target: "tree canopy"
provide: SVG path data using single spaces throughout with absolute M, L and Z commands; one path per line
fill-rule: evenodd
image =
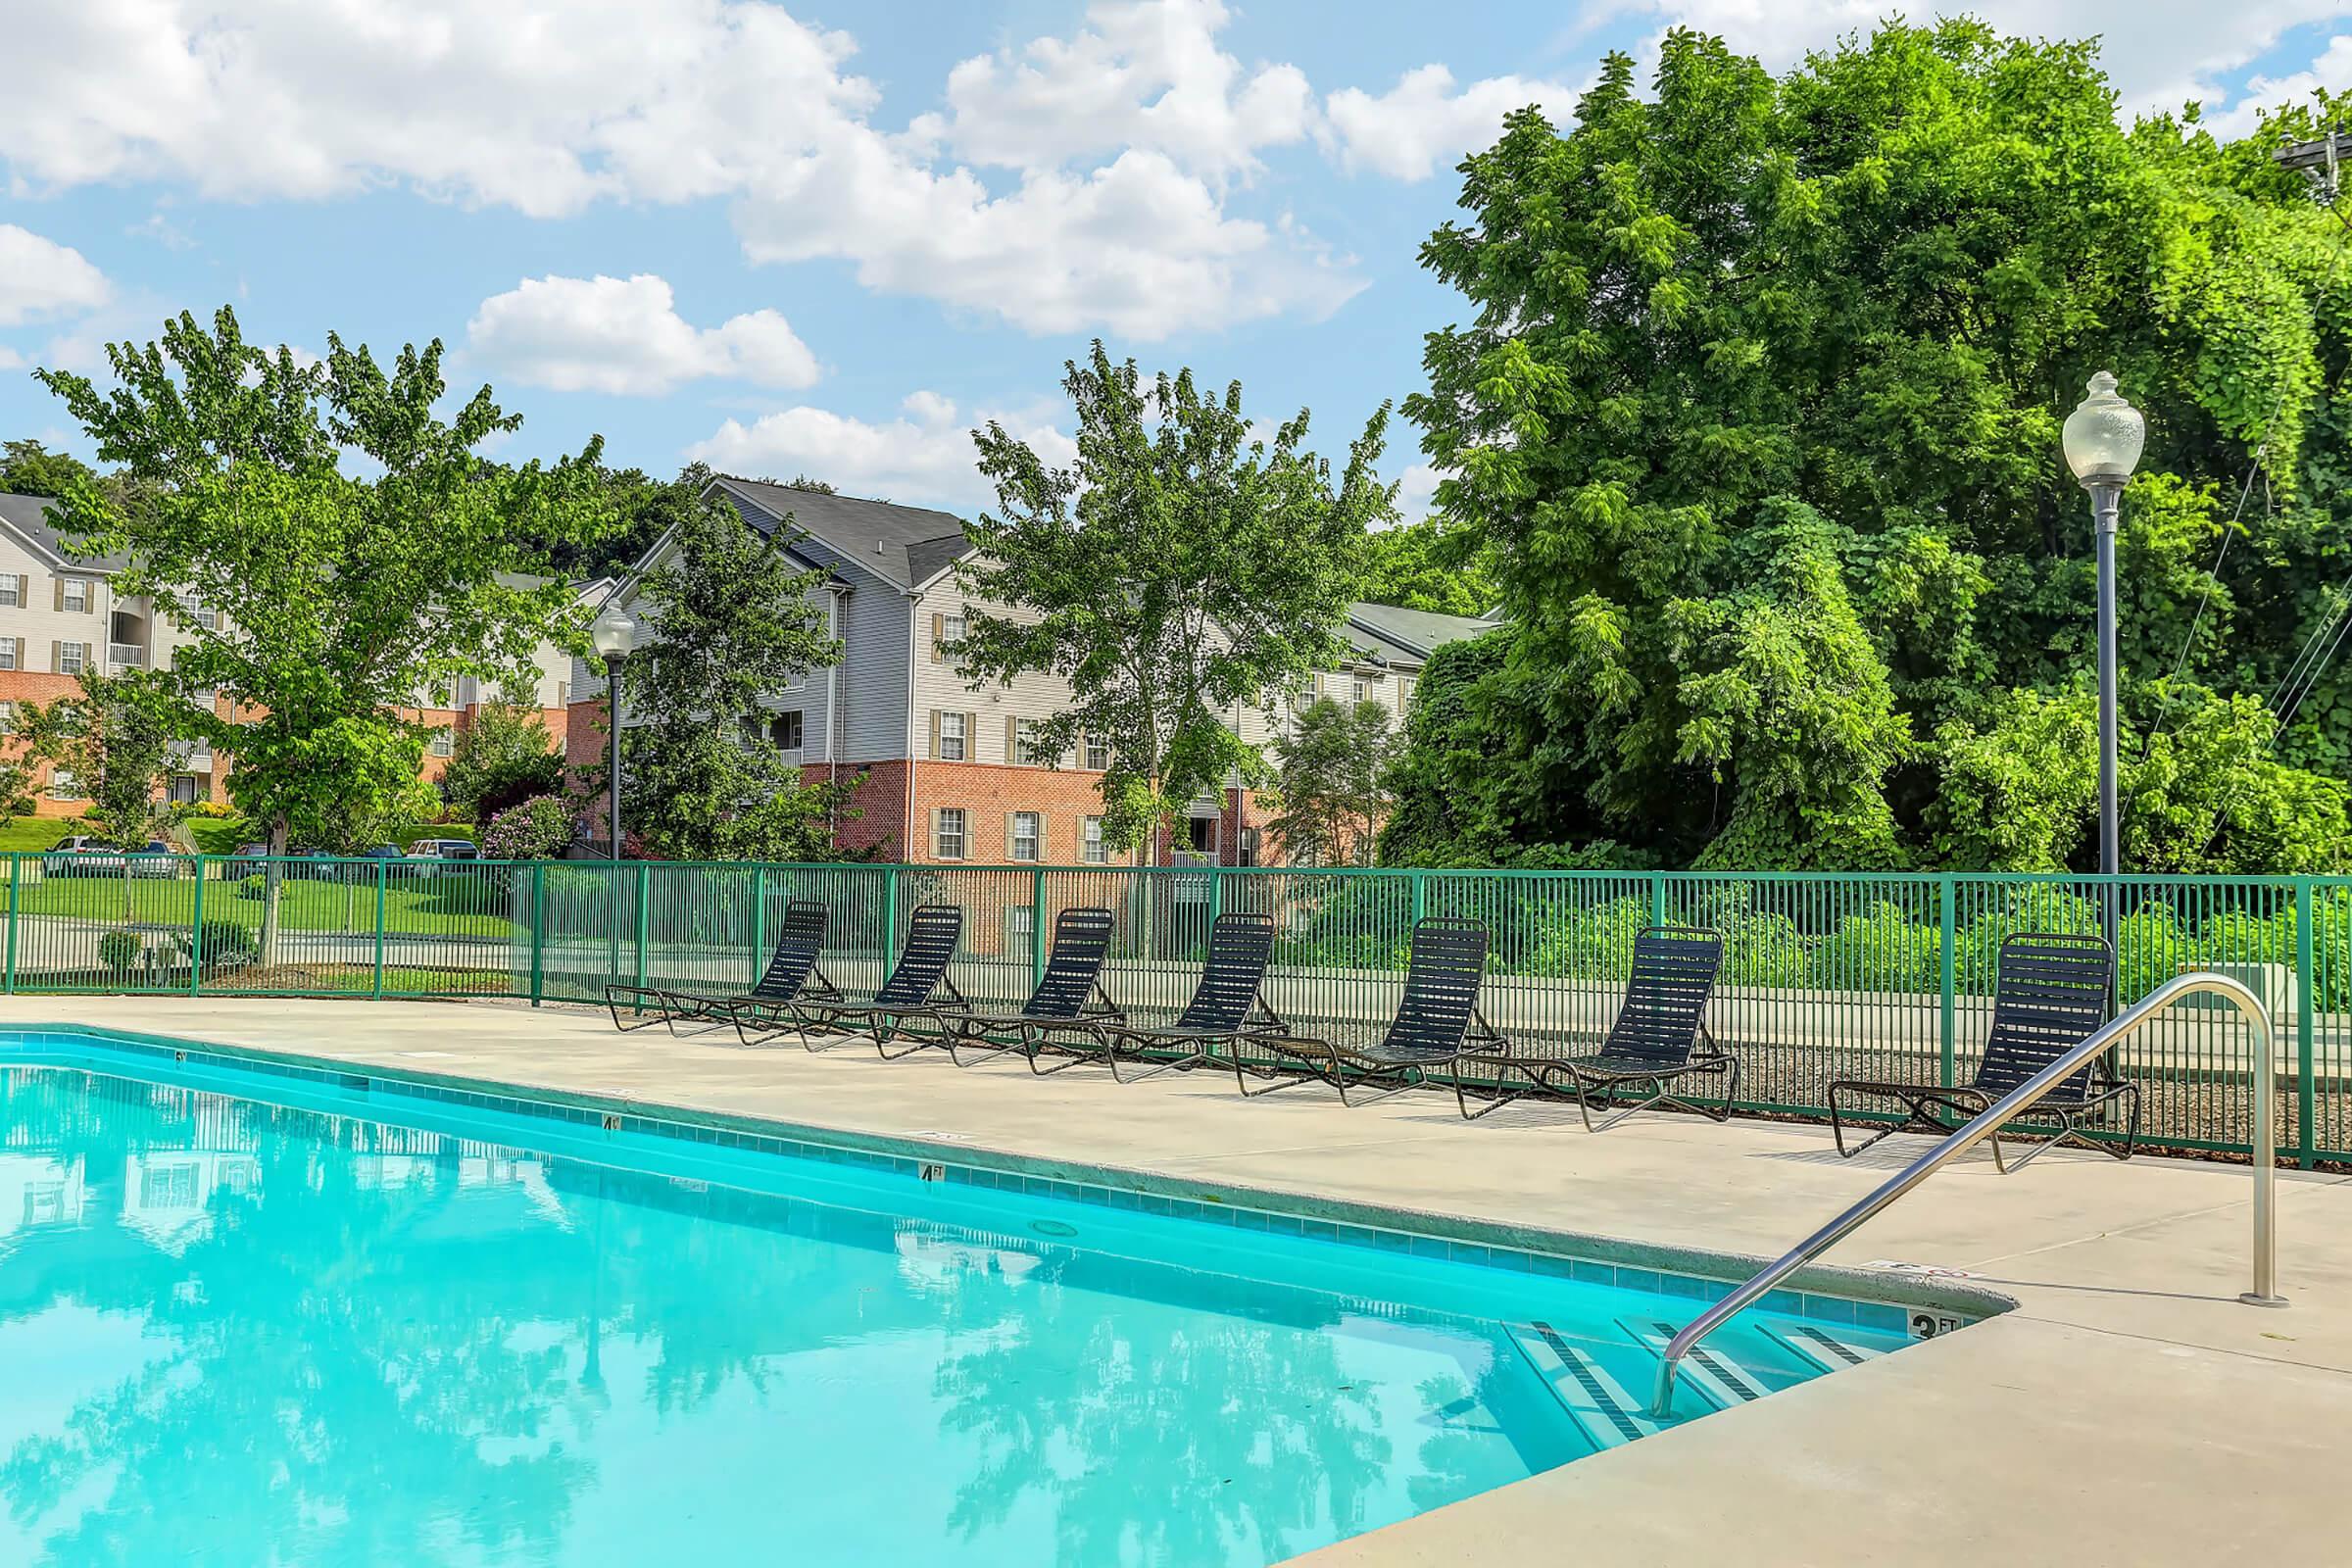
M 1265 757 L 1235 728 L 1241 713 L 1295 691 L 1343 653 L 1338 629 L 1358 587 L 1367 526 L 1393 516 L 1393 493 L 1372 471 L 1384 446 L 1388 407 L 1372 416 L 1340 471 L 1306 448 L 1306 411 L 1254 438 L 1237 380 L 1219 397 L 1200 389 L 1189 369 L 1145 383 L 1133 361 L 1114 365 L 1099 340 L 1087 365 L 1067 364 L 1064 385 L 1077 413 L 1077 465 L 1055 469 L 995 422 L 976 434 L 982 471 L 996 486 L 998 509 L 967 527 L 978 550 L 958 569 L 962 587 L 1004 611 L 972 610 L 955 656 L 973 678 L 1005 680 L 1022 671 L 1048 671 L 1069 682 L 1071 702 L 1038 726 L 1036 744 L 1048 758 L 1067 755 L 1081 734 L 1109 748 L 1109 765 L 1101 782 L 1106 844 L 1132 849 L 1174 811 L 1236 775 L 1253 786 L 1271 777 Z
M 1347 865 L 1370 863 L 1377 829 L 1390 805 L 1385 781 L 1394 744 L 1389 709 L 1372 702 L 1347 704 L 1327 697 L 1314 700 L 1298 712 L 1288 733 L 1274 744 L 1281 763 L 1277 780 L 1280 808 L 1269 824 L 1287 859 L 1295 862 Z
M 835 662 L 842 652 L 810 591 L 820 574 L 802 570 L 787 553 L 790 519 L 765 536 L 749 526 L 730 505 L 703 493 L 702 475 L 691 471 L 675 483 L 664 507 L 675 525 L 674 550 L 643 582 L 638 601 L 653 632 L 622 668 L 623 827 L 654 858 L 804 860 L 834 858 L 832 823 L 846 808 L 851 781 L 801 782 L 798 762 L 784 758 L 768 729 L 775 716 L 760 702 L 810 670 Z
M 2082 716 L 2094 656 L 2090 515 L 2059 454 L 2058 425 L 2094 370 L 2112 368 L 2150 420 L 2146 458 L 2126 498 L 2121 545 L 2126 865 L 2270 871 L 2339 866 L 2352 857 L 2338 775 L 2352 751 L 2352 679 L 2325 664 L 2278 734 L 2262 707 L 2342 608 L 2348 303 L 2343 228 L 2269 157 L 2283 138 L 2317 133 L 2314 110 L 2289 108 L 2227 145 L 2185 116 L 2122 126 L 2090 44 L 2013 41 L 1967 21 L 1883 28 L 1776 76 L 1705 35 L 1671 32 L 1648 97 L 1614 54 L 1564 134 L 1528 110 L 1462 168 L 1464 215 L 1427 242 L 1423 263 L 1463 296 L 1470 318 L 1427 338 L 1428 390 L 1408 399 L 1462 549 L 1490 560 L 1511 626 L 1488 647 L 1434 663 L 1421 696 L 1446 722 L 1415 725 L 1392 839 L 1399 855 L 1627 852 L 1666 864 L 1863 869 L 1936 863 L 2055 868 L 2095 856 Z M 2264 453 L 2243 527 L 2229 531 L 2242 476 Z M 2289 835 L 2274 816 L 2290 800 L 2306 823 Z
M 70 371 L 36 371 L 92 437 L 100 457 L 140 486 L 137 506 L 122 506 L 118 491 L 75 476 L 65 488 L 54 520 L 71 552 L 122 557 L 115 591 L 147 598 L 184 638 L 156 679 L 175 700 L 174 728 L 235 758 L 228 792 L 281 854 L 294 835 L 339 844 L 352 827 L 415 806 L 425 727 L 403 711 L 443 703 L 463 675 L 496 684 L 529 677 L 543 640 L 579 644 L 578 608 L 563 580 L 523 576 L 548 564 L 523 540 L 591 541 L 611 524 L 596 468 L 598 445 L 558 464 L 498 465 L 480 455 L 485 441 L 520 427 L 484 387 L 443 416 L 442 346 L 404 347 L 389 368 L 331 333 L 326 361 L 309 366 L 246 343 L 233 312 L 223 307 L 208 329 L 185 314 L 166 323 L 160 343 L 110 345 L 111 390 Z M 231 698 L 230 714 L 216 710 L 215 691 Z
M 1358 597 L 1370 603 L 1419 611 L 1475 617 L 1493 611 L 1500 596 L 1487 555 L 1471 530 L 1433 515 L 1415 522 L 1373 531 L 1367 536 L 1363 578 Z

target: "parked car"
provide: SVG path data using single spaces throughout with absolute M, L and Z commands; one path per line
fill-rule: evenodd
M 43 855 L 42 867 L 44 876 L 124 876 L 140 879 L 170 879 L 181 874 L 176 851 L 166 840 L 151 840 L 127 856 L 110 846 L 88 835 L 72 835 L 65 838 Z
M 406 858 L 412 861 L 431 862 L 420 874 L 429 875 L 452 868 L 453 862 L 474 861 L 480 858 L 478 848 L 469 839 L 417 839 L 409 848 Z

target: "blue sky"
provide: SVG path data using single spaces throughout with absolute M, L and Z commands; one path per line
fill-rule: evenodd
M 1699 24 L 1778 66 L 1902 7 L 1897 0 L 1595 0 L 1592 4 L 1082 0 L 13 0 L 11 92 L 0 104 L 0 429 L 88 453 L 27 370 L 38 364 L 100 371 L 105 340 L 151 337 L 167 313 L 233 303 L 252 337 L 320 352 L 330 329 L 381 349 L 440 335 L 461 392 L 488 379 L 527 422 L 505 455 L 551 455 L 603 433 L 611 460 L 667 473 L 692 456 L 742 473 L 815 473 L 853 492 L 968 511 L 984 501 L 965 431 L 996 416 L 1053 453 L 1067 451 L 1059 367 L 1097 335 L 1145 364 L 1244 380 L 1249 411 L 1268 422 L 1309 406 L 1319 448 L 1336 454 L 1377 405 L 1416 387 L 1421 333 L 1459 315 L 1458 301 L 1418 270 L 1415 248 L 1451 211 L 1457 158 L 1492 139 L 1504 107 L 1538 101 L 1563 116 L 1610 47 L 1648 59 L 1664 26 Z M 2111 34 L 2105 54 L 2128 110 L 2200 99 L 2225 128 L 2250 125 L 2254 105 L 2352 82 L 2352 2 L 1999 0 L 1973 9 L 1997 24 L 2050 35 Z M 1414 502 L 1433 480 L 1400 423 L 1386 466 Z

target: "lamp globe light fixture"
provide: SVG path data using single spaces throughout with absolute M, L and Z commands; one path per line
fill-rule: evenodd
M 2061 445 L 2070 469 L 2090 495 L 2094 518 L 2096 555 L 2099 727 L 2100 871 L 2111 876 L 2120 871 L 2118 760 L 2116 533 L 2119 525 L 2121 495 L 2142 453 L 2145 433 L 2144 416 L 2118 393 L 2115 374 L 2103 369 L 2089 379 L 2086 398 L 2065 418 Z
M 610 858 L 617 862 L 623 853 L 620 811 L 621 776 L 621 668 L 632 652 L 639 624 L 617 603 L 609 601 L 596 616 L 590 629 L 593 646 L 605 664 L 608 680 L 608 710 L 610 737 L 610 760 L 608 805 Z

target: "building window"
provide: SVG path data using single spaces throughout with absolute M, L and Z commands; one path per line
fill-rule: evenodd
M 61 642 L 58 646 L 58 673 L 76 675 L 81 673 L 89 662 L 89 644 L 81 642 Z
M 429 754 L 436 758 L 450 758 L 454 751 L 454 734 L 449 728 L 436 728 L 432 733 L 429 745 Z
M 561 708 L 568 708 L 570 701 L 570 683 L 566 681 L 558 681 L 556 687 L 557 694 L 556 707 Z
M 1084 864 L 1105 864 L 1106 858 L 1102 816 L 1097 815 L 1080 818 L 1080 858 Z
M 21 645 L 21 638 L 0 638 L 0 670 L 13 670 L 20 667 L 19 650 Z
M 936 750 L 938 758 L 944 760 L 966 760 L 967 755 L 966 716 L 960 712 L 940 711 L 935 714 L 938 742 Z
M 1011 761 L 1024 765 L 1037 765 L 1046 760 L 1039 748 L 1036 721 L 1016 718 L 1012 725 Z
M 1357 678 L 1350 682 L 1351 701 L 1358 705 L 1371 701 L 1371 684 L 1367 679 Z
M 936 815 L 934 854 L 940 859 L 959 860 L 965 858 L 966 846 L 966 812 L 960 808 L 938 808 Z
M 1037 932 L 1036 919 L 1036 906 L 1032 905 L 1014 905 L 1005 907 L 1005 949 L 1013 954 L 1033 952 Z
M 207 632 L 217 632 L 220 627 L 220 616 L 217 611 L 199 606 L 189 606 L 191 615 L 195 625 L 201 630 Z
M 1252 826 L 1239 828 L 1237 836 L 1236 865 L 1246 867 L 1252 867 L 1258 864 L 1261 852 L 1260 828 Z
M 71 769 L 59 768 L 52 770 L 47 783 L 47 793 L 51 799 L 77 799 L 80 794 L 77 777 Z
M 804 745 L 804 716 L 802 710 L 788 710 L 775 715 L 768 725 L 769 738 L 779 751 L 799 751 Z
M 88 578 L 69 577 L 62 580 L 61 596 L 61 608 L 68 612 L 86 612 L 89 608 L 90 584 Z
M 0 735 L 9 735 L 15 733 L 16 704 L 12 701 L 0 703 Z
M 1018 811 L 1010 814 L 1008 857 L 1012 861 L 1033 862 L 1040 858 L 1042 830 L 1040 814 L 1032 811 Z
M 24 578 L 22 574 L 0 574 L 0 607 L 11 608 L 21 608 L 24 602 Z
M 1090 735 L 1085 740 L 1083 748 L 1083 765 L 1087 770 L 1102 771 L 1108 768 L 1110 758 L 1110 748 L 1107 741 Z

